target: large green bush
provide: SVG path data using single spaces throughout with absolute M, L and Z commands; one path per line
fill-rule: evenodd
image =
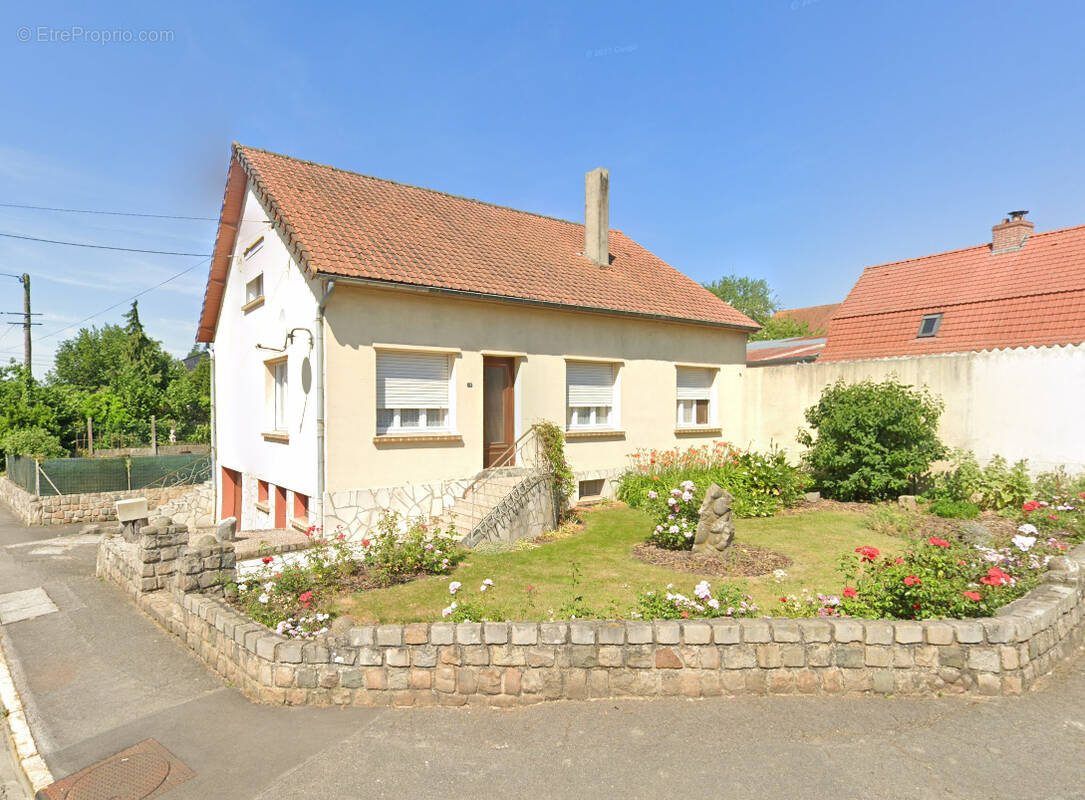
M 29 427 L 8 432 L 2 439 L 0 450 L 6 453 L 37 458 L 53 458 L 66 457 L 68 453 L 61 443 L 59 438 L 48 431 L 38 427 Z
M 632 466 L 620 477 L 617 498 L 634 508 L 646 508 L 651 504 L 650 493 L 665 494 L 688 480 L 698 487 L 698 504 L 705 489 L 714 482 L 732 494 L 734 514 L 739 517 L 771 516 L 781 507 L 794 506 L 801 498 L 805 488 L 805 477 L 799 469 L 789 464 L 784 454 L 778 450 L 768 453 L 744 452 L 724 442 L 717 442 L 711 446 L 696 446 L 684 449 L 638 451 L 631 456 Z
M 827 497 L 847 501 L 868 501 L 893 498 L 914 490 L 933 462 L 944 456 L 944 448 L 937 435 L 937 425 L 944 403 L 923 389 L 918 389 L 889 379 L 879 383 L 868 381 L 851 384 L 840 381 L 824 390 L 818 403 L 805 411 L 805 419 L 814 432 L 799 430 L 798 441 L 809 448 L 803 458 L 818 487 Z

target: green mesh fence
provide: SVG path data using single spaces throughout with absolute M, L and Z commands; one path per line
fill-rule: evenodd
M 165 485 L 182 485 L 202 482 L 210 478 L 210 460 L 205 454 L 185 454 L 158 456 L 103 458 L 68 458 L 44 460 L 40 462 L 41 475 L 38 484 L 42 496 L 106 492 L 145 488 L 166 478 Z M 35 491 L 33 459 L 26 459 L 29 463 L 29 486 L 19 483 L 31 492 Z
M 6 469 L 7 477 L 22 488 L 32 493 L 36 493 L 34 459 L 24 456 L 6 454 Z

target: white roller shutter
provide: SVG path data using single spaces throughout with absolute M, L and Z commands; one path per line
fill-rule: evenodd
M 441 354 L 385 352 L 377 352 L 377 407 L 383 409 L 405 408 L 409 409 L 432 408 L 449 409 L 449 356 Z
M 712 385 L 716 371 L 708 368 L 684 367 L 677 367 L 677 400 L 710 400 Z
M 567 362 L 567 406 L 572 407 L 597 406 L 613 406 L 615 371 L 614 365 L 605 363 L 581 362 Z

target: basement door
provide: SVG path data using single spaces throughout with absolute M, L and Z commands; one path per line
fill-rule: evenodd
M 496 465 L 509 466 L 514 465 L 514 458 L 511 454 L 514 446 L 514 358 L 484 357 L 483 393 L 484 397 L 484 444 L 483 463 L 485 468 Z

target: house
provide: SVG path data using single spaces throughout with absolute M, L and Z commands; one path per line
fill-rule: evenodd
M 368 176 L 234 144 L 197 340 L 209 343 L 213 358 L 214 436 L 219 517 L 236 516 L 244 530 L 315 524 L 354 535 L 372 526 L 383 509 L 436 518 L 474 502 L 469 527 L 488 513 L 482 502 L 498 503 L 516 488 L 517 472 L 484 469 L 518 466 L 535 422 L 546 419 L 566 428 L 566 452 L 582 495 L 607 495 L 632 450 L 706 443 L 739 435 L 746 337 L 758 325 L 608 224 L 609 173 L 601 168 L 586 174 L 585 225 Z M 487 492 L 479 490 L 480 474 L 494 476 Z
M 747 367 L 760 367 L 799 363 L 808 363 L 817 360 L 825 346 L 826 336 L 808 336 L 806 337 L 793 337 L 781 339 L 753 341 L 747 343 Z
M 1034 222 L 1025 219 L 1026 211 L 1015 211 L 992 228 L 992 241 L 959 250 L 867 267 L 830 322 L 827 342 L 818 362 L 956 353 L 1011 348 L 1080 344 L 1085 341 L 1085 225 L 1034 234 Z
M 829 322 L 840 307 L 841 303 L 834 303 L 795 309 L 779 310 L 773 315 L 774 319 L 791 319 L 797 322 L 805 322 L 811 333 L 815 334 L 819 333 L 823 334 L 828 330 Z

